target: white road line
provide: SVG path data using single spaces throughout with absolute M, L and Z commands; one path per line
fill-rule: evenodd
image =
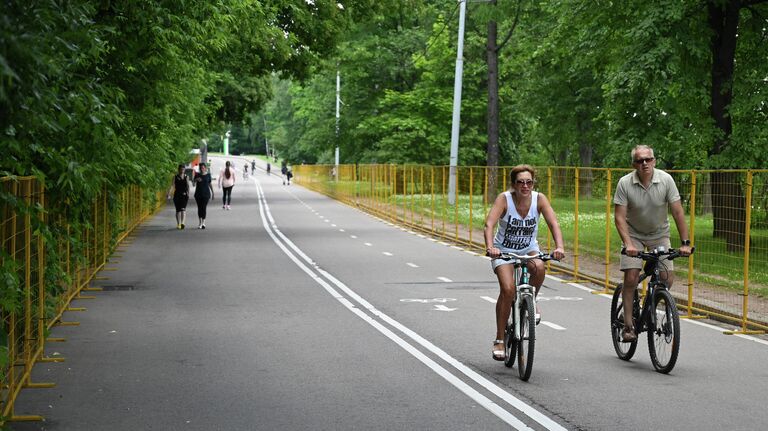
M 407 262 L 406 264 L 411 267 L 414 268 L 418 268 L 419 266 L 413 263 Z
M 339 232 L 345 232 L 345 230 L 343 229 L 339 229 Z
M 389 252 L 385 252 L 387 251 L 381 253 L 384 255 L 389 256 L 393 256 L 393 254 Z
M 355 235 L 350 235 L 350 238 L 355 239 L 359 238 Z
M 444 277 L 437 277 L 437 279 L 438 279 L 445 282 L 449 283 L 453 281 L 452 280 L 448 278 Z
M 540 323 L 543 325 L 547 326 L 556 330 L 566 330 L 566 328 L 551 322 L 542 320 Z M 491 297 L 485 296 L 481 296 L 480 298 L 489 302 L 495 304 L 497 303 L 497 299 Z
M 369 246 L 369 247 L 373 245 L 372 244 L 368 242 L 365 242 L 364 245 Z
M 349 310 L 369 324 L 479 404 L 517 430 L 533 430 L 515 416 L 473 388 L 417 349 L 392 331 L 358 308 L 302 262 L 287 248 L 289 247 L 306 261 L 313 265 L 314 269 L 339 287 L 366 309 L 431 351 L 479 384 L 548 429 L 561 431 L 566 429 L 532 407 L 518 399 L 454 359 L 438 348 L 409 329 L 380 312 L 342 283 L 318 267 L 286 237 L 276 228 L 259 183 L 259 202 L 261 218 L 265 229 L 272 239 L 292 261 Z M 276 236 L 280 236 L 281 242 Z
M 553 329 L 562 331 L 566 330 L 566 328 L 551 322 L 542 320 L 540 323 L 541 324 L 549 327 Z
M 337 227 L 337 225 L 335 224 L 331 224 L 331 227 Z

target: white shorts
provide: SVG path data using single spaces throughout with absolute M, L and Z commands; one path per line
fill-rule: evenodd
M 504 253 L 513 253 L 519 255 L 528 255 L 537 254 L 541 251 L 538 247 L 531 247 L 521 250 L 513 250 L 498 248 Z M 507 264 L 513 264 L 514 260 L 495 259 L 491 259 L 491 265 L 493 270 L 495 271 L 497 267 Z

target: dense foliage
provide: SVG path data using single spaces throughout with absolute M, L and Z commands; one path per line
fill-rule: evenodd
M 72 243 L 74 259 L 79 259 L 77 239 L 91 218 L 95 197 L 104 192 L 112 214 L 119 212 L 117 194 L 128 185 L 138 185 L 150 193 L 167 188 L 178 163 L 188 162 L 190 150 L 199 146 L 200 140 L 235 126 L 249 135 L 249 120 L 272 95 L 272 75 L 298 80 L 308 79 L 319 60 L 334 51 L 338 38 L 354 19 L 360 19 L 375 9 L 373 0 L 233 0 L 211 1 L 145 0 L 103 0 L 33 1 L 3 0 L 0 4 L 0 177 L 34 176 L 45 183 L 48 224 L 36 227 L 35 233 L 45 235 L 51 262 L 55 262 L 56 244 Z M 0 308 L 10 308 L 17 303 L 8 294 L 18 285 L 12 260 L 2 257 Z M 3 215 L 35 210 L 6 192 L 0 192 Z M 53 263 L 46 267 L 53 289 L 62 280 Z M 67 228 L 54 224 L 63 214 Z M 235 136 L 243 141 L 255 141 L 253 136 Z
M 489 21 L 498 23 L 499 48 L 500 164 L 507 165 L 524 161 L 546 165 L 627 166 L 630 147 L 642 143 L 656 147 L 662 168 L 758 168 L 768 166 L 765 93 L 768 82 L 768 4 L 764 1 L 709 0 L 657 1 L 558 0 L 554 1 L 500 0 L 488 3 L 470 2 L 468 8 L 464 55 L 464 71 L 459 164 L 485 165 L 488 134 L 488 103 L 487 30 Z M 394 0 L 380 13 L 352 27 L 338 51 L 311 80 L 275 86 L 275 97 L 262 113 L 269 119 L 266 135 L 283 155 L 297 162 L 331 162 L 333 147 L 340 146 L 342 162 L 448 163 L 458 18 L 456 1 Z M 342 107 L 338 138 L 335 126 L 335 71 L 340 72 Z M 713 111 L 717 95 L 732 91 L 732 98 L 719 118 Z M 728 38 L 738 38 L 732 58 L 728 58 Z M 718 72 L 720 65 L 727 71 L 729 62 L 736 65 L 731 76 Z

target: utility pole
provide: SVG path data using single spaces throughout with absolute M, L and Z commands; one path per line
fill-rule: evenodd
M 338 179 L 339 165 L 339 131 L 340 109 L 340 73 L 337 68 L 336 83 L 336 111 L 335 132 L 336 136 L 335 159 L 334 180 L 337 181 Z
M 456 196 L 457 192 L 456 187 L 459 135 L 462 85 L 463 69 L 463 55 L 464 33 L 466 10 L 466 0 L 459 0 L 460 6 L 457 53 L 455 72 L 454 94 L 450 156 L 449 169 L 449 180 L 448 203 L 453 206 L 456 202 Z
M 268 160 L 270 155 L 268 140 L 267 135 L 267 124 L 266 115 L 265 113 L 263 117 L 264 129 L 264 134 L 265 146 L 266 156 Z

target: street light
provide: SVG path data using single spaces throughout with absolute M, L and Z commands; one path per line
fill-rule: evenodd
M 466 0 L 459 0 L 460 10 L 457 49 L 457 56 L 456 60 L 454 90 L 452 125 L 449 170 L 449 182 L 448 203 L 454 206 L 456 199 L 456 184 L 458 153 L 458 148 L 462 86 L 463 70 L 463 56 L 464 34 L 466 7 Z
M 448 203 L 451 205 L 455 204 L 457 193 L 456 187 L 459 135 L 460 119 L 463 67 L 463 57 L 464 35 L 466 11 L 466 4 L 468 0 L 458 0 L 460 8 L 457 50 L 457 57 L 456 61 L 454 91 L 452 124 L 450 158 L 449 165 L 449 182 Z M 471 0 L 477 2 L 489 2 L 494 0 Z

